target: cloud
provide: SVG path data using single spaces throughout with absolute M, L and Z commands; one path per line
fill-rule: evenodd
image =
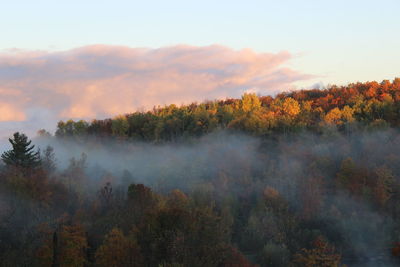
M 249 89 L 264 94 L 272 94 L 288 88 L 292 82 L 307 79 L 311 77 L 281 66 L 293 57 L 287 52 L 273 53 L 257 53 L 250 49 L 236 50 L 227 47 L 216 45 L 202 47 L 182 45 L 154 49 L 101 45 L 94 45 L 60 52 L 9 50 L 0 53 L 0 121 L 15 121 L 28 120 L 40 123 L 40 121 L 74 118 L 99 118 L 132 112 L 138 109 L 148 109 L 154 106 L 174 103 L 179 104 L 218 98 L 237 97 Z
M 25 114 L 12 105 L 8 103 L 5 103 L 0 101 L 0 122 L 15 121 L 24 121 L 26 118 Z

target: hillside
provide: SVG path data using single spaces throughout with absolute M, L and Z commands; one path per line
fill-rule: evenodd
M 0 261 L 5 266 L 147 266 L 151 267 L 212 266 L 221 267 L 294 266 L 398 266 L 400 258 L 400 78 L 393 81 L 359 83 L 341 87 L 333 86 L 323 90 L 316 89 L 282 93 L 274 97 L 244 94 L 241 99 L 229 99 L 181 106 L 171 105 L 103 120 L 59 122 L 54 137 L 42 129 L 32 143 L 21 132 L 10 138 L 10 150 L 3 153 L 0 169 Z

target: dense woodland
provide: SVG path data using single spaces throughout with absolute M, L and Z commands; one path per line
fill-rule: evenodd
M 10 138 L 10 150 L 3 153 L 0 171 L 0 266 L 154 266 L 158 267 L 199 266 L 243 267 L 256 266 L 398 266 L 400 262 L 400 78 L 392 81 L 359 83 L 322 89 L 302 90 L 278 94 L 274 97 L 244 94 L 241 99 L 230 99 L 179 106 L 171 105 L 102 120 L 59 122 L 54 136 L 42 129 L 32 143 L 22 132 Z

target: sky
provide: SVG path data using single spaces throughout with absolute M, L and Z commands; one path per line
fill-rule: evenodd
M 217 98 L 237 97 L 248 90 L 261 94 L 273 94 L 279 91 L 313 87 L 319 84 L 344 84 L 360 81 L 392 79 L 400 76 L 400 17 L 398 13 L 400 6 L 399 0 L 361 1 L 288 0 L 274 1 L 175 1 L 91 1 L 52 1 L 48 0 L 26 1 L 16 0 L 0 1 L 2 13 L 0 17 L 0 137 L 8 136 L 16 130 L 34 134 L 38 129 L 45 128 L 53 132 L 58 119 L 88 119 L 110 117 L 123 113 L 150 108 L 155 105 L 178 104 Z

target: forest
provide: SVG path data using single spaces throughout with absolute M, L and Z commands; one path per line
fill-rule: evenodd
M 400 77 L 391 81 L 356 83 L 340 86 L 332 85 L 325 89 L 311 89 L 279 93 L 275 96 L 261 96 L 247 92 L 239 99 L 217 100 L 178 106 L 173 104 L 105 119 L 60 121 L 54 134 L 42 129 L 32 139 L 17 131 L 10 139 L 9 150 L 2 152 L 0 167 L 0 266 L 138 266 L 159 267 L 214 266 L 218 267 L 305 266 L 400 266 Z

